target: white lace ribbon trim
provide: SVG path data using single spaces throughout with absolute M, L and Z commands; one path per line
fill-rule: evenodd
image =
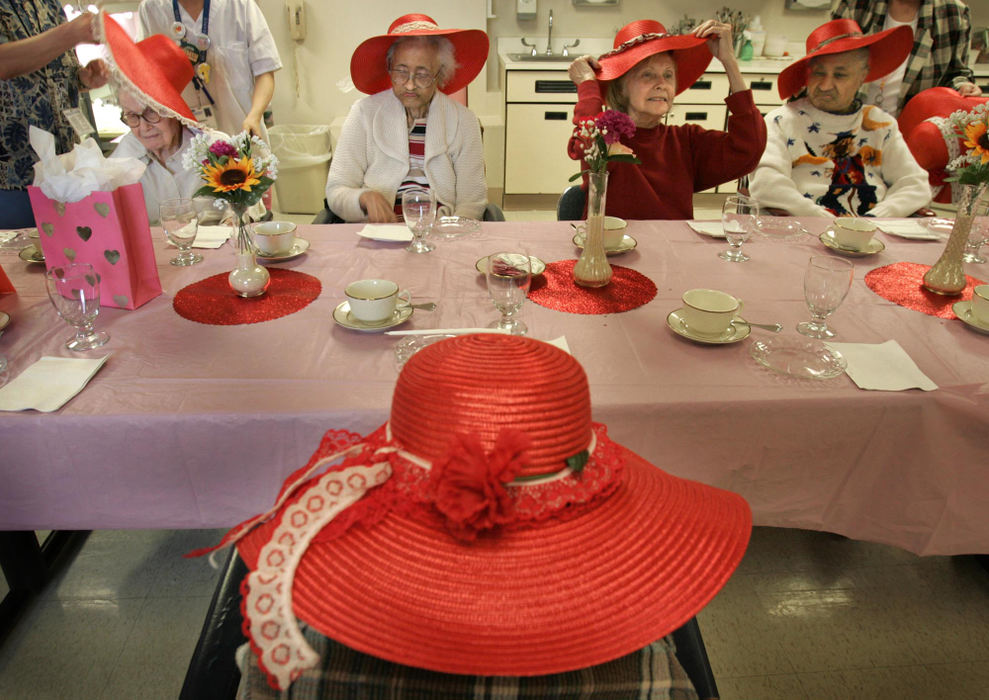
M 391 33 L 393 34 L 406 33 L 417 31 L 435 31 L 439 29 L 438 25 L 424 21 L 414 21 L 397 26 Z
M 393 473 L 388 461 L 375 464 L 351 467 L 325 474 L 304 492 L 297 502 L 288 507 L 269 541 L 262 547 L 255 570 L 247 574 L 248 589 L 244 607 L 248 628 L 262 664 L 280 689 L 286 689 L 304 671 L 317 665 L 319 657 L 306 642 L 300 630 L 293 610 L 292 599 L 295 572 L 312 539 L 338 515 L 362 497 L 368 490 L 385 482 Z

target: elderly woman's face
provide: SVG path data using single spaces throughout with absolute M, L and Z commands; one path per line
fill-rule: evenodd
M 819 110 L 836 113 L 843 113 L 849 110 L 866 78 L 868 71 L 867 53 L 852 51 L 818 57 L 811 59 L 808 71 L 807 90 L 810 103 Z
M 130 127 L 131 131 L 146 148 L 153 153 L 159 155 L 180 143 L 181 139 L 181 123 L 176 119 L 162 116 L 158 122 L 151 123 L 142 118 L 138 120 L 136 125 Z M 145 113 L 145 107 L 134 96 L 122 91 L 117 95 L 123 118 L 132 120 L 134 115 L 141 115 Z
M 396 46 L 389 69 L 395 94 L 406 109 L 418 115 L 424 113 L 436 90 L 436 78 L 440 67 L 436 48 L 417 43 L 403 43 Z
M 650 128 L 658 125 L 671 108 L 676 92 L 676 65 L 671 53 L 663 52 L 642 60 L 622 77 L 623 89 L 628 101 L 628 113 L 636 126 Z

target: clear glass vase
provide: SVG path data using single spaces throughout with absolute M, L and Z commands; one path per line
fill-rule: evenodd
M 236 236 L 236 267 L 228 276 L 228 282 L 232 290 L 241 297 L 249 298 L 261 296 L 266 292 L 270 281 L 270 275 L 267 269 L 257 263 L 255 249 L 250 230 L 250 222 L 247 212 L 247 207 L 242 205 L 231 205 L 235 218 L 234 225 L 237 229 Z
M 987 189 L 987 183 L 977 185 L 955 185 L 958 192 L 957 210 L 952 231 L 942 254 L 938 260 L 924 276 L 923 281 L 924 288 L 935 293 L 950 296 L 960 294 L 966 287 L 966 277 L 963 266 L 963 258 L 969 239 L 978 204 Z
M 582 252 L 573 270 L 574 280 L 580 286 L 596 288 L 606 286 L 612 278 L 612 270 L 606 255 L 603 240 L 604 228 L 605 205 L 607 190 L 608 172 L 599 173 L 591 172 L 588 176 L 587 216 L 585 237 Z

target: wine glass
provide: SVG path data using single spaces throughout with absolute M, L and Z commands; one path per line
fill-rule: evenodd
M 422 239 L 426 231 L 432 227 L 436 214 L 436 207 L 431 191 L 420 189 L 411 189 L 404 192 L 402 196 L 402 208 L 404 219 L 413 234 L 413 240 L 405 250 L 415 253 L 426 253 L 433 250 L 436 246 Z
M 986 258 L 979 254 L 980 248 L 989 241 L 989 216 L 978 216 L 974 217 L 968 240 L 967 240 L 963 257 L 964 262 L 981 264 L 986 262 Z
M 203 256 L 190 251 L 198 231 L 198 210 L 191 199 L 171 199 L 160 202 L 159 211 L 160 224 L 169 240 L 179 249 L 179 255 L 169 261 L 172 265 L 181 266 L 189 266 L 203 261 Z
M 849 291 L 853 277 L 853 266 L 849 261 L 828 256 L 812 256 L 809 260 L 804 279 L 804 289 L 805 299 L 813 319 L 797 324 L 797 332 L 816 339 L 831 338 L 837 335 L 827 325 L 826 319 L 837 309 Z
M 758 214 L 758 205 L 755 200 L 747 196 L 739 194 L 734 194 L 727 197 L 722 207 L 722 221 L 725 237 L 729 244 L 730 248 L 718 254 L 721 259 L 731 262 L 743 262 L 750 259 L 741 249 L 742 244 L 749 236 L 756 227 L 756 218 Z
M 76 335 L 65 343 L 66 348 L 75 351 L 84 351 L 94 349 L 103 345 L 109 340 L 109 333 L 94 330 L 94 323 L 100 309 L 100 280 L 92 265 L 85 263 L 72 263 L 67 265 L 51 268 L 46 273 L 46 286 L 49 297 L 59 316 L 68 323 L 76 328 Z
M 520 311 L 526 298 L 531 283 L 531 263 L 528 254 L 515 252 L 499 252 L 488 256 L 486 270 L 487 290 L 495 306 L 502 314 L 500 319 L 488 327 L 501 329 L 515 335 L 524 335 L 527 331 L 526 325 L 514 316 Z

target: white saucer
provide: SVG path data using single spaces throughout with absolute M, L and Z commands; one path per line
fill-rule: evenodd
M 617 246 L 611 247 L 605 247 L 605 253 L 609 256 L 619 255 L 632 250 L 637 246 L 637 240 L 625 233 L 622 239 Z M 572 242 L 579 248 L 583 250 L 584 237 L 579 232 L 573 236 Z
M 738 342 L 749 336 L 751 332 L 751 327 L 744 323 L 732 324 L 728 330 L 719 335 L 700 334 L 688 328 L 681 313 L 684 309 L 680 308 L 671 312 L 667 317 L 666 321 L 669 328 L 679 335 L 692 341 L 705 344 L 729 344 Z
M 542 274 L 546 268 L 546 263 L 534 256 L 529 255 L 531 275 L 536 276 Z M 482 274 L 487 274 L 487 262 L 488 256 L 484 256 L 475 262 L 475 269 Z
M 957 317 L 965 323 L 969 327 L 977 332 L 989 335 L 989 323 L 986 323 L 977 318 L 972 312 L 971 307 L 972 302 L 969 300 L 957 302 L 951 306 Z
M 835 238 L 832 230 L 828 229 L 818 237 L 824 245 L 830 249 L 840 254 L 851 257 L 863 257 L 879 253 L 885 249 L 885 244 L 877 238 L 873 237 L 865 249 L 854 249 L 845 247 L 840 245 Z
M 379 333 L 404 323 L 413 315 L 414 309 L 409 305 L 403 303 L 398 306 L 390 319 L 375 323 L 368 323 L 354 318 L 350 311 L 349 301 L 344 301 L 333 310 L 333 319 L 338 325 L 349 329 L 367 333 Z
M 306 252 L 310 246 L 310 242 L 306 239 L 297 236 L 291 249 L 286 254 L 268 256 L 260 253 L 257 257 L 268 261 L 281 261 L 294 258 Z

